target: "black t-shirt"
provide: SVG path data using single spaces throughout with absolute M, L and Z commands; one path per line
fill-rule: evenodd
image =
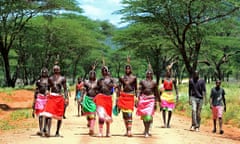
M 215 106 L 223 106 L 223 96 L 225 96 L 225 92 L 224 89 L 220 88 L 221 89 L 216 89 L 216 87 L 214 88 L 212 88 L 210 96 L 211 99 L 212 97 L 212 105 Z
M 203 98 L 203 92 L 207 93 L 206 92 L 206 90 L 205 81 L 201 79 L 200 79 L 195 82 L 194 81 L 193 79 L 190 79 L 189 84 L 189 96 L 191 96 L 199 98 Z

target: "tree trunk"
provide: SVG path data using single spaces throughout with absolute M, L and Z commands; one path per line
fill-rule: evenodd
M 77 74 L 77 68 L 80 58 L 80 56 L 78 56 L 75 60 L 73 64 L 73 68 L 72 77 L 72 84 L 73 84 L 77 83 L 75 81 Z
M 194 71 L 191 65 L 191 62 L 187 56 L 187 52 L 186 52 L 184 43 L 180 43 L 178 49 L 179 47 L 179 50 L 183 59 L 186 69 L 189 75 L 190 78 L 193 71 Z
M 9 63 L 8 52 L 4 52 L 5 49 L 4 48 L 0 48 L 2 49 L 1 52 L 3 58 L 5 71 L 5 85 L 8 87 L 15 87 L 15 81 L 11 79 L 10 64 Z

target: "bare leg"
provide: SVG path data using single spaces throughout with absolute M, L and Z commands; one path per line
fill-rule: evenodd
M 168 115 L 167 128 L 170 128 L 170 124 L 172 113 L 172 111 L 168 111 Z
M 78 116 L 80 116 L 81 108 L 80 101 L 78 101 Z
M 223 134 L 224 132 L 222 129 L 222 118 L 219 118 L 219 124 L 220 134 Z
M 59 132 L 61 127 L 62 121 L 63 120 L 58 120 L 57 123 L 57 128 L 56 132 L 55 137 L 59 137 L 60 136 Z
M 147 133 L 146 129 L 147 125 L 146 127 L 146 123 L 143 119 L 144 129 L 144 135 Z
M 106 135 L 107 137 L 111 137 L 110 130 L 110 122 L 106 122 Z
M 43 133 L 46 133 L 47 129 L 46 131 L 47 127 L 47 119 L 48 121 L 47 117 L 43 117 Z
M 166 110 L 164 110 L 162 111 L 163 123 L 164 123 L 163 128 L 166 128 L 167 127 L 166 122 Z
M 89 118 L 89 134 L 90 136 L 94 135 L 94 129 L 95 121 L 95 117 L 93 118 Z
M 43 116 L 39 116 L 39 132 L 37 132 L 37 136 L 38 135 L 42 136 L 43 134 L 43 120 L 44 120 Z
M 50 118 L 46 117 L 45 124 L 45 128 L 44 128 L 46 131 L 45 136 L 47 137 L 51 136 L 50 135 L 51 126 L 52 118 Z
M 99 118 L 99 132 L 98 136 L 101 137 L 103 136 L 103 131 L 104 119 Z
M 39 116 L 39 127 L 40 131 L 42 131 L 43 123 L 43 116 Z
M 123 121 L 124 119 L 125 130 L 126 128 L 126 134 L 125 132 L 124 136 L 127 136 L 127 130 L 128 132 L 127 127 L 127 121 L 124 117 Z
M 67 104 L 64 104 L 64 111 L 63 118 L 66 119 L 65 112 L 66 112 Z
M 152 136 L 150 130 L 151 132 L 151 130 L 153 123 L 153 116 L 152 119 L 151 118 L 150 123 L 148 135 L 151 136 Z
M 127 135 L 128 137 L 132 137 L 132 131 L 131 133 L 132 129 L 132 118 L 129 118 L 127 121 Z
M 144 131 L 144 135 L 145 137 L 149 137 L 150 136 L 149 133 L 150 126 L 151 122 L 149 121 L 145 121 L 144 124 L 145 130 Z
M 126 132 L 125 136 L 127 136 L 131 137 L 132 135 L 131 131 L 132 125 L 132 113 L 124 112 L 123 113 L 123 118 L 126 130 Z
M 216 133 L 216 119 L 214 119 L 213 122 L 213 128 L 212 132 L 215 133 Z
M 90 125 L 90 118 L 91 117 L 87 116 L 87 126 L 89 129 Z

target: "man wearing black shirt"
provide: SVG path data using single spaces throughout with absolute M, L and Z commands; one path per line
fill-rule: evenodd
M 189 130 L 194 130 L 198 132 L 200 127 L 201 119 L 201 111 L 203 103 L 204 100 L 206 105 L 206 88 L 205 81 L 201 79 L 199 79 L 199 73 L 198 71 L 194 71 L 193 76 L 189 81 L 189 103 L 192 107 L 192 122 L 191 129 Z

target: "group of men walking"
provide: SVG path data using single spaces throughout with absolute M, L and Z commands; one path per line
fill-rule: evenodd
M 111 137 L 110 128 L 112 120 L 112 113 L 117 115 L 121 110 L 126 132 L 124 136 L 132 137 L 132 127 L 134 106 L 136 110 L 136 115 L 140 117 L 144 125 L 144 137 L 151 137 L 150 128 L 153 121 L 153 116 L 158 104 L 158 102 L 162 112 L 163 122 L 163 128 L 170 128 L 170 123 L 173 109 L 175 108 L 175 104 L 178 100 L 178 92 L 176 84 L 176 81 L 171 78 L 171 70 L 167 69 L 166 75 L 159 90 L 157 83 L 153 79 L 153 71 L 150 66 L 146 72 L 146 77 L 138 83 L 138 80 L 136 76 L 132 74 L 132 68 L 130 64 L 125 65 L 125 74 L 117 80 L 111 77 L 108 67 L 104 65 L 102 66 L 101 71 L 102 77 L 98 79 L 96 78 L 95 65 L 89 73 L 89 77 L 87 80 L 79 79 L 76 85 L 76 96 L 75 98 L 78 102 L 78 116 L 83 115 L 87 116 L 87 125 L 89 128 L 89 135 L 91 136 L 95 135 L 94 128 L 96 119 L 98 118 L 98 128 L 97 137 L 104 137 L 103 127 L 106 123 L 106 130 L 105 137 Z M 38 135 L 50 137 L 51 122 L 52 118 L 57 119 L 57 128 L 55 136 L 60 136 L 59 132 L 65 110 L 64 106 L 68 105 L 68 92 L 66 84 L 66 78 L 60 74 L 60 67 L 56 64 L 53 68 L 54 74 L 49 77 L 47 68 L 42 69 L 40 78 L 36 84 L 37 88 L 35 94 L 34 103 L 33 107 L 35 112 L 39 117 L 39 130 Z M 191 129 L 194 130 L 199 131 L 200 123 L 200 117 L 202 102 L 206 93 L 205 83 L 198 79 L 198 73 L 195 71 L 193 78 L 189 82 L 189 100 L 192 107 L 192 124 Z M 211 94 L 211 108 L 216 107 L 214 98 L 218 93 L 216 94 Z M 113 93 L 115 93 L 117 97 L 115 102 L 113 102 Z M 224 106 L 226 107 L 224 93 L 221 98 L 224 99 Z M 216 132 L 216 116 L 214 120 L 215 124 L 214 131 Z M 175 87 L 176 95 L 173 94 L 173 90 Z M 216 114 L 220 108 L 215 108 Z M 222 127 L 220 127 L 220 133 L 223 133 Z M 168 111 L 168 117 L 166 120 L 166 114 Z

